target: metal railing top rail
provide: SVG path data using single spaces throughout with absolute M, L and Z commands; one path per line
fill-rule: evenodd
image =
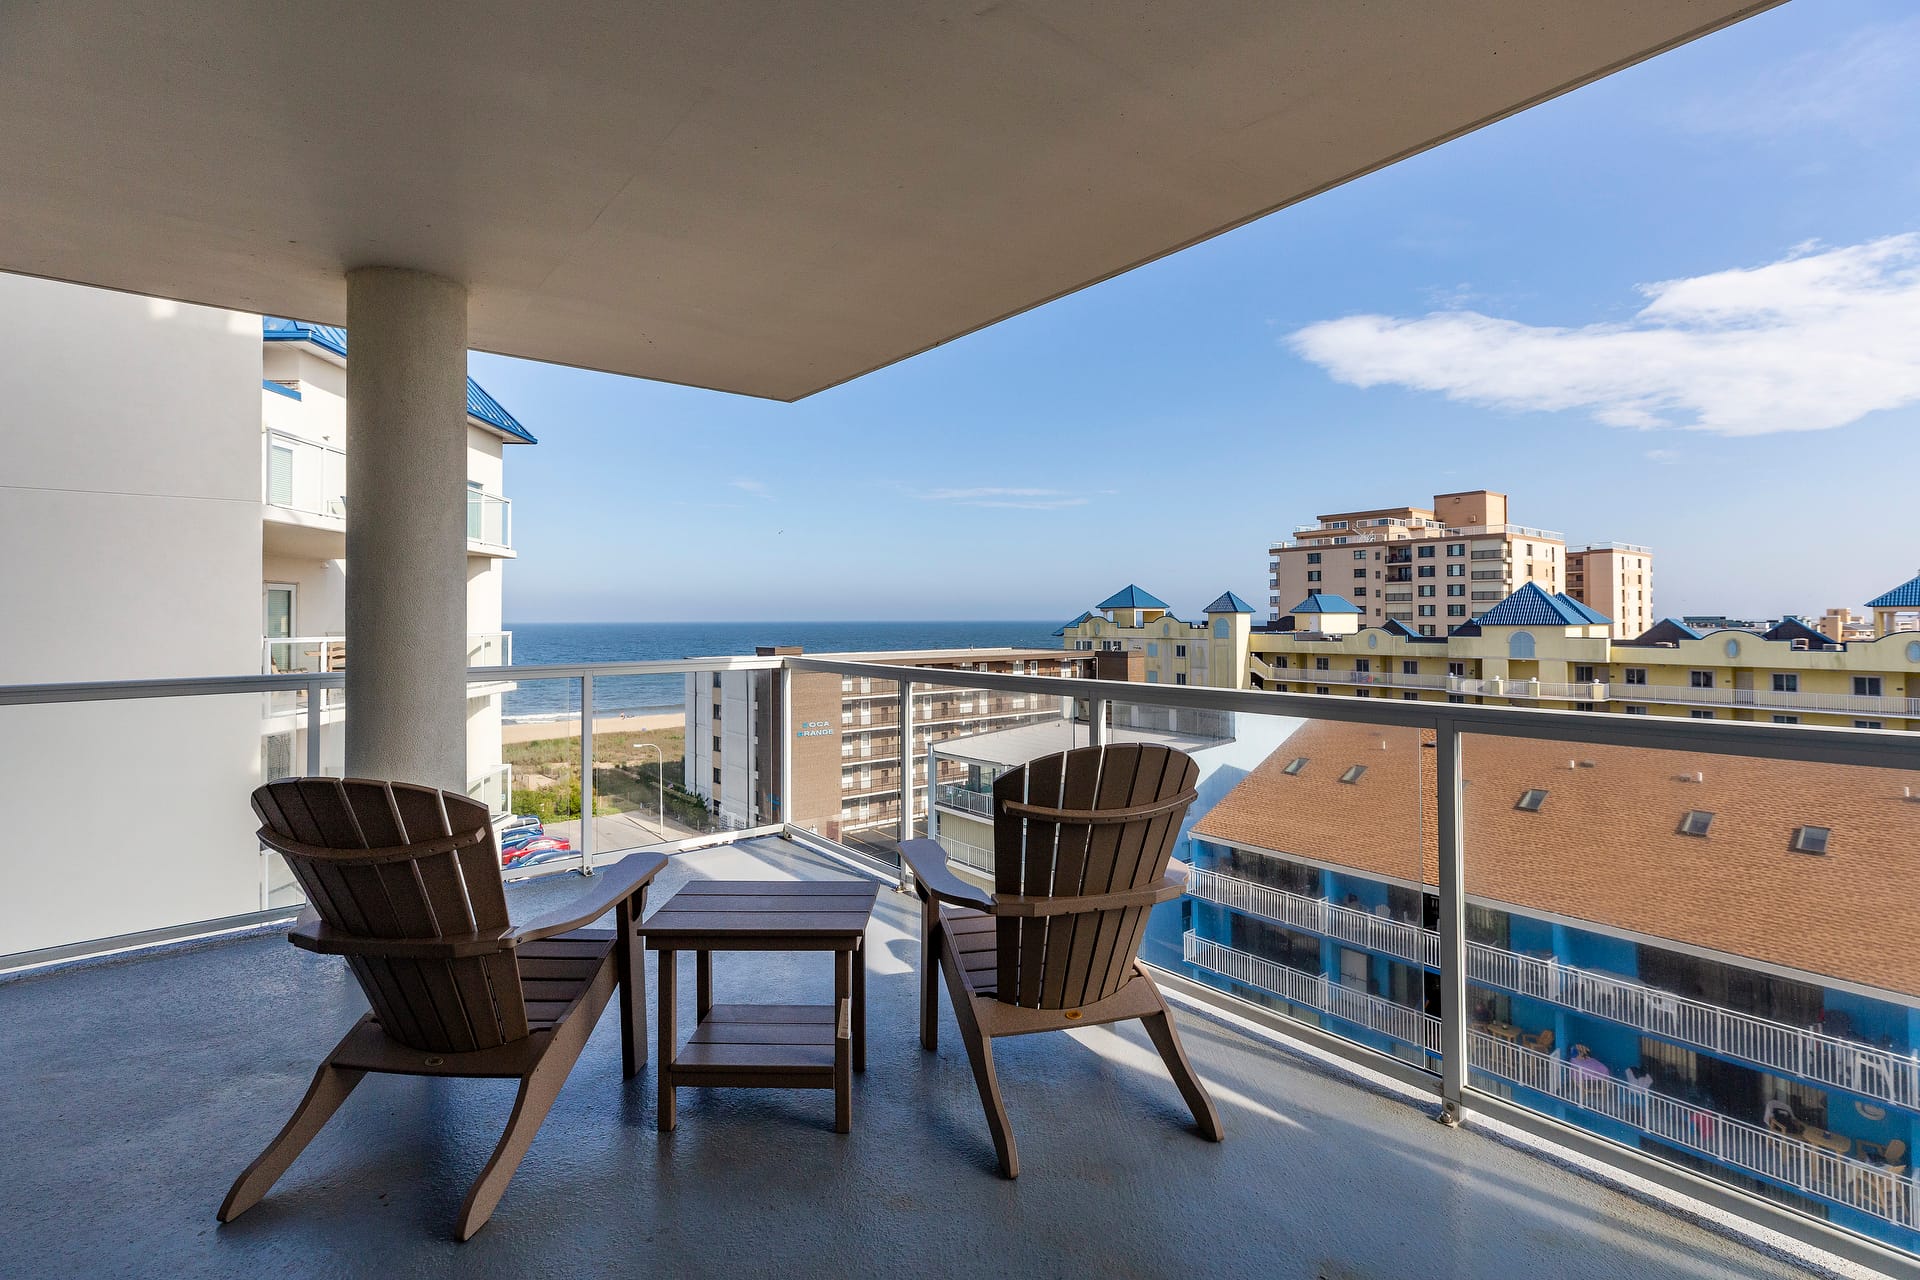
M 785 659 L 792 669 L 910 680 L 914 683 L 1041 693 L 1114 702 L 1425 729 L 1447 729 L 1461 733 L 1837 764 L 1920 770 L 1920 735 L 1901 731 L 1664 718 L 1607 713 L 1312 695 L 1048 676 L 1019 676 L 798 657 Z

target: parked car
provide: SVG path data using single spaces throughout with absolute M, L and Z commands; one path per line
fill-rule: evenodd
M 542 835 L 527 840 L 511 851 L 502 850 L 502 865 L 504 869 L 516 870 L 558 859 L 572 853 L 571 842 L 565 837 Z
M 498 844 L 504 859 L 509 852 L 521 849 L 529 842 L 544 836 L 544 829 L 540 820 L 532 815 L 513 815 L 498 830 Z

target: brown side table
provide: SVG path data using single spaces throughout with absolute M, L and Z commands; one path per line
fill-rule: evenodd
M 878 885 L 870 880 L 754 882 L 701 881 L 682 887 L 642 924 L 646 949 L 658 952 L 658 1129 L 670 1132 L 676 1125 L 676 1089 L 683 1086 L 833 1089 L 835 1096 L 835 1131 L 844 1134 L 851 1130 L 851 1071 L 865 1069 L 865 933 L 877 899 Z M 712 956 L 715 951 L 825 952 L 833 954 L 834 993 L 832 1005 L 712 1004 Z M 696 953 L 697 1001 L 696 1026 L 686 1045 L 677 1049 L 676 953 L 690 950 Z

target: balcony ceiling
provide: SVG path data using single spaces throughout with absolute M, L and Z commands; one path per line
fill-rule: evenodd
M 0 24 L 0 269 L 326 323 L 345 322 L 343 270 L 372 263 L 428 269 L 471 285 L 471 344 L 484 350 L 786 400 L 823 389 L 1193 243 L 1760 10 L 1776 0 L 1216 0 L 1210 3 L 1068 0 L 1044 4 L 874 0 L 473 6 L 442 1 L 291 6 L 196 0 L 136 7 L 99 0 L 23 0 Z

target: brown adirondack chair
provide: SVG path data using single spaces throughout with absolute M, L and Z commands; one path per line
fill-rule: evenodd
M 990 895 L 960 880 L 948 867 L 946 852 L 932 840 L 908 840 L 901 846 L 923 905 L 920 1039 L 927 1051 L 937 1047 L 938 1006 L 933 971 L 936 959 L 947 985 L 1004 1177 L 1018 1177 L 1018 1157 L 991 1056 L 992 1039 L 1140 1018 L 1206 1138 L 1217 1142 L 1224 1136 L 1217 1110 L 1189 1064 L 1160 990 L 1136 959 L 1151 908 L 1184 892 L 1185 870 L 1169 872 L 1169 860 L 1182 818 L 1194 798 L 1197 767 L 1189 756 L 1161 745 L 1088 747 L 1036 759 L 1002 776 L 994 785 L 996 891 Z
M 290 933 L 290 942 L 312 952 L 344 956 L 372 1007 L 322 1063 L 307 1093 L 284 1128 L 234 1183 L 217 1215 L 228 1223 L 259 1201 L 369 1072 L 478 1078 L 519 1078 L 519 1090 L 505 1132 L 462 1205 L 455 1236 L 466 1241 L 486 1223 L 618 984 L 621 997 L 624 1069 L 629 1078 L 646 1062 L 643 949 L 634 939 L 647 884 L 667 863 L 658 854 L 634 854 L 603 870 L 574 902 L 518 927 L 508 917 L 496 840 L 486 806 L 457 793 L 376 780 L 306 778 L 275 781 L 252 794 L 262 843 L 282 854 L 312 905 Z M 582 928 L 611 910 L 617 914 L 614 932 Z

